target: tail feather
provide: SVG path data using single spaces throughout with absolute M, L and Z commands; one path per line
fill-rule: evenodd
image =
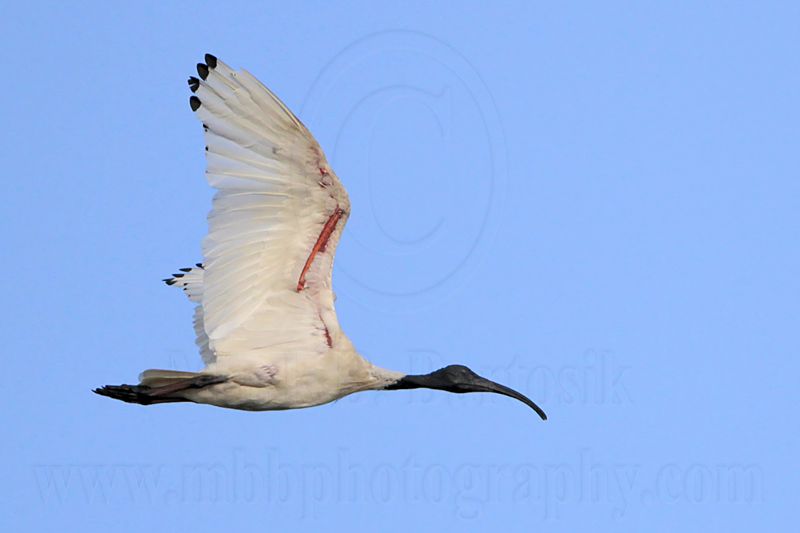
M 149 369 L 142 372 L 139 376 L 140 385 L 146 385 L 152 387 L 164 385 L 179 380 L 192 378 L 196 378 L 202 375 L 202 374 L 195 372 L 178 371 L 155 369 Z
M 166 377 L 154 378 L 153 382 L 159 382 L 155 387 L 147 384 L 131 385 L 108 385 L 92 390 L 97 394 L 130 403 L 145 405 L 176 402 L 185 402 L 189 401 L 182 392 L 191 389 L 196 389 L 224 382 L 228 379 L 223 376 L 218 376 L 202 374 L 184 373 L 191 374 L 191 377 Z
M 161 403 L 180 402 L 189 401 L 183 398 L 173 397 L 158 397 L 153 395 L 151 387 L 144 385 L 128 385 L 124 384 L 118 386 L 112 385 L 108 385 L 92 390 L 97 394 L 130 403 L 135 403 L 143 405 L 148 405 Z

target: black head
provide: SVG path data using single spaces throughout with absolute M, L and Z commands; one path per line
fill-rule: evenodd
M 436 389 L 454 393 L 487 392 L 502 394 L 517 399 L 532 408 L 544 421 L 548 418 L 542 409 L 527 397 L 510 388 L 479 376 L 467 367 L 462 365 L 450 365 L 428 374 L 422 375 L 409 375 L 405 376 L 393 384 L 386 387 L 386 390 L 394 390 L 420 388 Z

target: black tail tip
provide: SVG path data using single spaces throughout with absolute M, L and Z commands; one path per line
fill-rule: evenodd
M 139 385 L 124 385 L 106 385 L 92 390 L 95 394 L 131 403 L 147 405 L 155 402 L 148 394 L 150 387 Z

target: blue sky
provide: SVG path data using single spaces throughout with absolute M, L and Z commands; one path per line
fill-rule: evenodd
M 137 531 L 154 528 L 177 531 L 353 530 L 654 531 L 744 531 L 789 529 L 800 492 L 797 413 L 800 184 L 798 177 L 798 5 L 794 3 L 577 3 L 555 6 L 539 2 L 378 6 L 368 3 L 189 3 L 18 3 L 5 7 L 0 26 L 4 70 L 2 216 L 6 249 L 3 259 L 4 427 L 0 525 L 4 531 Z M 501 397 L 447 395 L 430 391 L 367 393 L 314 409 L 275 413 L 245 413 L 194 405 L 130 406 L 90 394 L 95 385 L 133 381 L 144 368 L 199 369 L 187 300 L 159 280 L 199 260 L 211 193 L 204 180 L 202 130 L 189 110 L 186 80 L 206 51 L 250 71 L 276 92 L 314 132 L 352 197 L 352 214 L 339 250 L 334 278 L 340 322 L 361 352 L 381 366 L 418 373 L 456 361 L 527 393 L 551 415 L 545 424 L 520 403 Z

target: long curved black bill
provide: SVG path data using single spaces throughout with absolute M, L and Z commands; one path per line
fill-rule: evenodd
M 463 365 L 451 365 L 428 374 L 420 375 L 407 375 L 401 378 L 396 382 L 385 387 L 386 390 L 395 390 L 425 388 L 440 390 L 454 393 L 487 392 L 501 394 L 519 400 L 534 410 L 543 420 L 547 420 L 547 416 L 537 404 L 522 394 L 510 388 L 482 377 Z
M 542 420 L 547 420 L 547 415 L 537 404 L 524 395 L 510 388 L 479 376 L 473 383 L 462 386 L 472 387 L 473 390 L 463 392 L 488 392 L 500 394 L 519 400 L 534 410 L 539 415 Z

